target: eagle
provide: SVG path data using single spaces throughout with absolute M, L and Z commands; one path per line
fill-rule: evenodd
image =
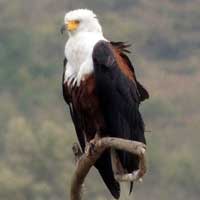
M 96 15 L 93 11 L 86 9 L 76 9 L 65 14 L 64 23 L 61 28 L 62 33 L 67 30 L 69 37 L 66 43 L 64 53 L 64 67 L 62 79 L 62 89 L 64 99 L 69 107 L 70 112 L 77 136 L 78 140 L 83 151 L 85 151 L 86 144 L 96 137 L 115 137 L 142 142 L 146 145 L 144 123 L 139 108 L 140 103 L 149 97 L 148 91 L 143 86 L 137 79 L 133 65 L 127 55 L 129 45 L 122 42 L 114 42 L 110 41 L 104 37 L 101 26 Z M 99 172 L 105 184 L 115 199 L 120 198 L 120 185 L 114 177 L 111 160 L 111 150 L 109 149 L 104 151 L 100 158 L 96 161 L 95 166 Z M 131 173 L 139 168 L 139 161 L 138 157 L 126 152 L 118 150 L 116 153 L 122 167 L 127 173 Z

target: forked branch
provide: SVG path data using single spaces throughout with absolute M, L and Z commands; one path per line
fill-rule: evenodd
M 129 152 L 130 153 L 135 154 L 139 157 L 140 161 L 139 168 L 135 173 L 131 174 L 116 174 L 115 177 L 118 181 L 134 181 L 138 180 L 142 177 L 143 177 L 146 172 L 146 161 L 145 154 L 146 146 L 142 143 L 134 141 L 127 140 L 119 138 L 106 137 L 98 139 L 95 139 L 92 144 L 94 145 L 94 150 L 91 154 L 90 150 L 86 152 L 88 153 L 79 154 L 79 158 L 76 164 L 76 168 L 72 178 L 71 188 L 70 195 L 70 200 L 81 200 L 81 190 L 83 182 L 89 171 L 91 167 L 95 164 L 96 160 L 100 157 L 104 150 L 108 148 L 112 148 Z M 80 152 L 80 150 L 77 144 L 76 143 L 74 147 L 73 145 L 73 151 L 76 152 Z

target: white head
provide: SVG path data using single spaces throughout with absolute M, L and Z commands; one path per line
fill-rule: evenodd
M 86 9 L 76 9 L 78 10 L 74 10 L 67 13 L 66 14 L 64 18 L 64 24 L 61 29 L 61 33 L 62 32 L 67 29 L 70 37 L 71 36 L 77 34 L 81 32 L 93 32 L 102 33 L 102 29 L 96 16 L 93 12 L 93 11 Z

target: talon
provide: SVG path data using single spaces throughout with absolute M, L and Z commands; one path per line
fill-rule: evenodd
M 89 155 L 89 150 L 90 152 L 89 147 L 90 149 L 89 144 L 90 143 L 86 144 L 85 149 L 85 154 L 88 155 Z
M 95 144 L 94 144 L 91 142 L 87 143 L 87 144 L 85 148 L 85 152 L 88 156 L 91 155 L 92 155 L 96 152 L 95 148 Z
M 139 170 L 135 170 L 137 171 L 133 171 L 132 174 L 135 178 L 137 180 L 139 177 Z
M 141 148 L 142 155 L 143 154 L 145 154 L 146 150 L 145 148 Z

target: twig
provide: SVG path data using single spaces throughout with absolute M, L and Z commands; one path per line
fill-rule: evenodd
M 133 181 L 138 180 L 142 177 L 143 177 L 146 172 L 146 161 L 145 154 L 146 146 L 142 143 L 134 141 L 127 140 L 119 138 L 104 137 L 104 138 L 97 139 L 92 142 L 94 150 L 91 154 L 90 150 L 85 153 L 82 154 L 79 159 L 76 165 L 76 168 L 72 178 L 71 188 L 70 195 L 70 200 L 81 200 L 81 191 L 82 185 L 91 167 L 95 164 L 96 160 L 100 157 L 104 150 L 108 148 L 112 148 L 129 152 L 138 155 L 138 156 L 140 160 L 139 169 L 135 172 L 132 174 L 126 174 L 120 175 L 122 174 L 115 175 L 115 178 L 119 181 Z

